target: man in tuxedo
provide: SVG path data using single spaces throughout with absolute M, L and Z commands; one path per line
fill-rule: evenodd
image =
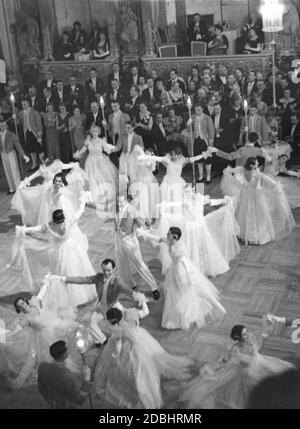
M 163 120 L 163 116 L 162 112 L 158 111 L 155 115 L 155 120 L 153 124 L 153 126 L 151 130 L 151 137 L 152 141 L 157 153 L 159 156 L 163 156 L 168 152 L 169 148 L 167 137 L 167 132 L 164 126 Z
M 223 150 L 224 134 L 224 130 L 227 124 L 226 117 L 224 113 L 220 104 L 214 104 L 214 111 L 212 117 L 215 133 L 214 143 L 214 147 Z M 224 169 L 229 163 L 216 157 L 213 157 L 213 168 L 217 175 L 221 175 Z
M 129 91 L 129 97 L 125 104 L 125 112 L 129 114 L 130 118 L 133 119 L 135 118 L 139 110 L 139 104 L 141 100 L 140 96 L 139 95 L 139 90 L 137 86 L 133 85 L 132 86 Z
M 89 132 L 93 124 L 97 125 L 101 130 L 101 136 L 104 136 L 105 134 L 103 123 L 104 120 L 101 109 L 99 107 L 98 103 L 95 101 L 93 101 L 90 106 L 90 111 L 88 112 L 86 116 L 85 127 L 86 132 Z
M 248 74 L 248 77 L 246 81 L 244 82 L 243 87 L 243 94 L 246 98 L 250 99 L 255 92 L 257 92 L 256 78 L 256 74 L 255 71 L 251 70 L 250 70 Z
M 50 88 L 46 88 L 46 86 L 43 90 L 43 93 L 41 97 L 40 104 L 40 112 L 45 112 L 47 111 L 47 107 L 49 103 L 52 103 L 55 111 L 59 111 L 58 110 L 59 103 L 56 97 L 52 94 L 52 90 Z
M 42 163 L 44 162 L 44 155 L 42 147 L 42 137 L 43 133 L 42 122 L 39 112 L 30 107 L 29 100 L 26 98 L 21 100 L 21 105 L 22 109 L 19 114 L 19 121 L 22 127 L 24 135 L 25 143 L 26 147 L 30 153 L 31 158 L 32 162 L 32 166 L 29 172 L 33 172 L 37 170 L 38 166 L 37 162 L 39 158 Z
M 215 79 L 215 81 L 216 89 L 223 93 L 225 86 L 226 88 L 227 83 L 227 79 L 228 73 L 227 69 L 224 65 L 220 65 L 217 72 Z
M 205 89 L 209 92 L 213 92 L 217 90 L 217 85 L 213 80 L 210 74 L 211 73 L 204 73 L 202 79 L 202 84 L 201 86 L 205 87 Z
M 177 69 L 171 69 L 169 75 L 169 79 L 167 85 L 167 89 L 168 91 L 171 90 L 173 83 L 178 82 L 180 87 L 181 88 L 183 92 L 185 92 L 186 86 L 185 82 L 183 78 L 178 76 L 178 72 Z
M 75 106 L 79 106 L 81 110 L 82 109 L 84 108 L 84 104 L 85 98 L 84 89 L 82 85 L 77 83 L 77 78 L 73 75 L 72 75 L 69 80 L 69 84 L 65 86 L 64 91 L 65 89 L 65 98 L 67 103 L 68 109 L 70 112 Z
M 249 141 L 245 143 L 245 145 L 237 150 L 231 153 L 227 153 L 220 150 L 216 154 L 217 156 L 230 161 L 236 161 L 236 167 L 244 167 L 246 162 L 248 158 L 262 158 L 264 159 L 268 157 L 264 150 L 260 146 L 260 139 L 259 135 L 255 132 L 251 132 L 249 135 Z
M 5 175 L 9 190 L 8 190 L 7 194 L 13 194 L 17 189 L 20 183 L 20 177 L 19 168 L 16 155 L 17 150 L 22 159 L 27 163 L 29 162 L 29 158 L 25 154 L 19 142 L 19 140 L 16 134 L 8 130 L 6 121 L 0 116 L 0 152 Z
M 191 23 L 188 28 L 188 34 L 189 40 L 190 42 L 194 41 L 198 41 L 207 42 L 208 40 L 208 31 L 207 26 L 205 22 L 201 20 L 201 18 L 200 14 L 196 13 L 195 13 L 193 17 L 193 21 Z
M 125 74 L 121 72 L 119 63 L 118 62 L 114 62 L 112 67 L 113 69 L 112 74 L 111 72 L 108 76 L 108 87 L 110 87 L 112 79 L 113 80 L 117 80 L 121 86 L 122 85 L 125 84 L 125 80 L 126 80 Z
M 231 152 L 236 149 L 239 141 L 242 119 L 244 115 L 244 112 L 241 106 L 241 97 L 237 95 L 231 96 L 230 102 L 223 111 L 223 113 L 226 119 L 223 133 L 222 150 L 226 152 Z
M 146 82 L 148 87 L 142 92 L 141 99 L 146 103 L 150 110 L 151 110 L 151 107 L 155 99 L 155 92 L 154 85 L 154 81 L 152 77 L 148 77 Z
M 56 89 L 57 81 L 54 77 L 54 71 L 50 69 L 46 72 L 46 79 L 44 80 L 40 83 L 40 92 L 42 95 L 44 87 L 45 88 L 48 88 L 54 90 Z
M 127 80 L 126 85 L 129 89 L 130 88 L 134 85 L 137 86 L 138 84 L 138 80 L 140 76 L 137 65 L 133 65 L 130 70 L 130 73 Z
M 292 114 L 290 119 L 291 123 L 290 129 L 287 138 L 287 140 L 291 145 L 293 149 L 291 156 L 291 165 L 299 165 L 300 163 L 300 122 L 298 117 L 297 114 Z
M 112 113 L 109 115 L 108 122 L 104 122 L 103 124 L 107 127 L 109 134 L 113 142 L 113 144 L 115 144 L 120 140 L 118 140 L 126 131 L 126 123 L 131 120 L 130 119 L 129 115 L 121 111 L 120 107 L 120 103 L 117 101 L 113 101 L 111 105 L 112 109 Z
M 36 86 L 33 85 L 29 87 L 28 91 L 28 95 L 30 103 L 30 107 L 40 112 L 42 111 L 41 108 L 40 97 L 38 94 L 38 92 Z
M 83 304 L 77 307 L 79 310 L 86 309 L 92 314 L 90 321 L 90 328 L 92 332 L 99 332 L 99 328 L 105 332 L 106 311 L 119 303 L 121 296 L 130 298 L 134 301 L 138 301 L 140 293 L 138 293 L 132 290 L 133 283 L 129 288 L 119 275 L 116 268 L 115 261 L 111 259 L 106 259 L 101 263 L 102 272 L 93 276 L 85 277 L 68 277 L 62 278 L 66 283 L 79 284 L 88 284 L 95 285 L 98 297 L 97 299 Z M 157 300 L 160 296 L 156 293 L 152 294 L 147 291 L 145 295 L 152 296 Z M 103 342 L 105 342 L 105 334 L 102 333 Z
M 244 133 L 248 133 L 255 132 L 259 135 L 263 143 L 268 142 L 268 126 L 265 117 L 258 115 L 256 104 L 251 104 L 249 110 L 249 115 L 247 119 L 247 124 L 245 115 L 242 120 L 240 132 L 239 145 L 243 147 L 243 139 Z
M 97 76 L 97 71 L 94 67 L 90 72 L 90 76 L 89 80 L 86 81 L 85 86 L 86 92 L 89 102 L 95 100 L 96 96 L 96 94 L 100 94 L 103 95 L 105 91 L 104 87 L 104 83 L 102 79 Z
M 125 134 L 121 135 L 115 148 L 115 152 L 121 151 L 120 161 L 119 166 L 119 191 L 120 195 L 127 195 L 127 191 L 129 186 L 137 181 L 136 172 L 136 167 L 138 154 L 134 153 L 135 146 L 138 146 L 144 149 L 143 138 L 134 132 L 134 123 L 130 121 L 127 121 L 125 127 Z
M 84 366 L 84 377 L 81 375 L 73 372 L 69 370 L 66 361 L 68 357 L 68 349 L 65 341 L 58 341 L 50 346 L 49 352 L 54 361 L 50 363 L 46 362 L 42 362 L 39 366 L 38 371 L 38 390 L 45 400 L 49 408 L 54 409 L 66 409 L 75 408 L 84 404 L 88 396 L 88 391 L 91 391 L 91 385 L 90 381 L 91 371 L 87 366 Z
M 204 108 L 203 113 L 213 118 L 214 114 L 214 106 L 216 103 L 216 98 L 213 92 L 208 95 L 207 104 Z
M 203 105 L 199 103 L 195 105 L 195 113 L 194 117 L 188 120 L 187 125 L 188 131 L 192 130 L 194 137 L 194 156 L 200 155 L 204 152 L 207 151 L 208 147 L 213 145 L 215 133 L 214 129 L 214 125 L 212 119 L 207 115 L 203 114 Z M 203 182 L 204 180 L 204 164 L 206 168 L 206 184 L 209 184 L 211 181 L 211 171 L 212 157 L 209 157 L 204 160 L 198 161 L 199 176 L 198 183 Z
M 123 92 L 121 88 L 120 87 L 119 81 L 115 80 L 117 79 L 112 79 L 110 85 L 110 89 L 108 93 L 107 92 L 108 99 L 110 103 L 111 104 L 116 101 L 119 102 L 120 106 L 124 107 L 123 106 L 125 102 L 125 97 Z
M 60 80 L 57 81 L 56 89 L 57 90 L 53 91 L 53 95 L 56 100 L 57 105 L 64 104 L 66 103 L 66 98 L 65 91 L 63 86 L 63 82 Z

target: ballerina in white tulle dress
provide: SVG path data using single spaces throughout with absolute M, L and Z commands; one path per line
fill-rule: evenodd
M 22 253 L 22 244 L 32 249 L 42 251 L 41 247 L 39 233 L 46 234 L 48 239 L 44 243 L 44 248 L 48 253 L 46 264 L 48 259 L 49 272 L 54 275 L 75 277 L 82 276 L 90 276 L 95 274 L 87 252 L 88 250 L 88 244 L 86 236 L 82 233 L 78 226 L 78 222 L 84 211 L 85 205 L 89 196 L 85 193 L 82 198 L 80 210 L 71 218 L 66 218 L 64 214 L 63 210 L 59 209 L 53 212 L 53 221 L 49 224 L 32 227 L 17 227 L 17 234 L 33 234 L 39 239 L 31 238 L 27 245 L 26 238 L 21 244 L 19 250 L 23 258 L 27 256 Z M 62 306 L 69 307 L 74 307 L 84 303 L 97 297 L 96 288 L 89 285 L 77 285 L 67 284 L 62 287 L 61 282 L 53 283 L 44 289 L 42 301 L 45 309 L 55 311 Z M 38 243 L 35 249 L 35 242 Z
M 169 254 L 162 259 L 163 270 L 167 273 L 163 284 L 164 300 L 164 304 L 162 318 L 162 327 L 168 329 L 181 329 L 188 330 L 192 324 L 196 324 L 199 329 L 212 322 L 223 317 L 226 311 L 220 302 L 219 293 L 211 281 L 203 274 L 200 271 L 187 256 L 187 251 L 181 239 L 182 234 L 180 228 L 176 227 L 171 227 L 168 232 L 166 240 L 146 231 L 140 231 L 140 235 L 144 238 L 161 243 L 167 243 Z
M 115 166 L 109 158 L 108 155 L 115 151 L 115 147 L 107 143 L 105 139 L 99 137 L 100 128 L 96 126 L 91 126 L 91 136 L 87 138 L 82 149 L 74 154 L 74 159 L 79 159 L 84 153 L 88 151 L 88 154 L 85 165 L 85 171 L 89 179 L 90 191 L 92 195 L 92 199 L 95 204 L 104 201 L 110 201 L 115 200 L 118 188 L 118 172 Z
M 184 403 L 186 408 L 223 408 L 242 409 L 247 408 L 247 404 L 251 390 L 261 381 L 265 378 L 288 370 L 294 368 L 294 365 L 290 363 L 277 358 L 261 354 L 259 351 L 263 343 L 263 334 L 259 333 L 258 335 L 250 334 L 245 326 L 241 325 L 236 325 L 232 328 L 231 337 L 234 342 L 220 357 L 217 361 L 209 365 L 205 364 L 200 371 L 199 376 L 193 380 L 184 388 L 181 396 L 180 401 Z
M 170 354 L 161 347 L 158 341 L 151 336 L 145 329 L 139 326 L 139 321 L 150 313 L 144 300 L 140 309 L 133 309 L 113 308 L 108 311 L 106 316 L 111 325 L 111 335 L 98 362 L 95 371 L 94 384 L 98 395 L 119 408 L 138 409 L 158 409 L 163 407 L 163 398 L 161 390 L 161 379 L 167 379 L 176 380 L 182 382 L 190 379 L 190 368 L 193 363 L 190 358 L 183 356 L 177 356 Z
M 171 226 L 178 226 L 182 231 L 182 240 L 187 252 L 187 256 L 202 273 L 209 276 L 214 276 L 222 274 L 230 269 L 229 262 L 239 253 L 240 249 L 237 238 L 238 226 L 234 216 L 231 197 L 226 196 L 222 199 L 212 199 L 199 193 L 194 193 L 190 185 L 186 185 L 184 189 L 184 197 L 182 201 L 177 203 L 161 203 L 162 211 L 157 233 L 161 236 L 165 236 Z M 204 207 L 207 203 L 212 206 L 218 206 L 223 205 L 223 207 L 210 213 L 209 215 L 204 216 Z M 162 252 L 168 253 L 168 244 L 162 244 L 161 248 Z M 170 209 L 174 209 L 174 213 L 171 213 Z
M 175 147 L 170 154 L 162 157 L 154 156 L 140 155 L 138 159 L 142 161 L 151 160 L 161 163 L 166 167 L 166 173 L 160 186 L 160 201 L 165 202 L 181 201 L 183 197 L 183 189 L 186 184 L 185 180 L 181 177 L 183 168 L 189 163 L 193 163 L 200 160 L 205 158 L 211 156 L 211 150 L 209 150 L 200 155 L 194 157 L 188 158 L 184 157 L 182 153 L 182 149 L 179 147 Z
M 36 296 L 28 300 L 24 296 L 19 296 L 14 303 L 15 309 L 18 314 L 17 319 L 10 309 L 0 307 L 0 317 L 7 322 L 5 338 L 5 342 L 0 345 L 0 371 L 6 382 L 10 387 L 14 389 L 22 387 L 24 383 L 29 384 L 36 384 L 36 380 L 38 365 L 42 362 L 46 362 L 51 361 L 49 350 L 50 345 L 56 341 L 63 339 L 68 340 L 68 330 L 77 323 L 75 320 L 75 314 L 70 310 L 62 307 L 58 313 L 48 311 L 44 309 Z M 67 359 L 70 365 L 70 369 L 74 370 L 74 365 L 71 366 L 71 359 Z
M 61 205 L 65 205 L 64 209 L 66 213 L 70 210 L 73 212 L 78 210 L 80 204 L 79 199 L 81 194 L 88 179 L 84 171 L 79 167 L 78 163 L 65 164 L 59 160 L 55 160 L 40 166 L 39 170 L 22 181 L 11 202 L 11 206 L 21 214 L 23 224 L 34 226 L 50 221 L 54 205 L 58 206 L 58 200 L 61 200 Z M 34 186 L 30 186 L 33 181 L 39 177 L 43 178 L 43 182 Z
M 289 205 L 288 199 L 282 188 L 281 184 L 277 182 L 267 175 L 260 172 L 258 168 L 258 162 L 256 158 L 249 158 L 246 162 L 245 167 L 240 167 L 233 169 L 229 167 L 224 170 L 223 177 L 220 186 L 223 193 L 233 197 L 235 206 L 235 216 L 238 222 L 240 229 L 239 237 L 247 244 L 263 245 L 271 241 L 280 239 L 290 234 L 295 226 L 295 221 Z
M 265 173 L 275 180 L 282 184 L 284 192 L 287 196 L 291 209 L 295 208 L 300 207 L 300 171 L 292 170 L 287 167 L 288 157 L 286 154 L 283 154 L 278 157 L 278 162 L 276 163 L 267 164 L 265 168 Z
M 158 182 L 153 173 L 156 169 L 156 161 L 151 159 L 145 160 L 140 159 L 137 164 L 135 182 L 131 183 L 129 189 L 129 193 L 133 199 L 131 203 L 138 211 L 141 218 L 150 222 L 158 217 L 157 209 L 160 199 L 160 190 Z M 156 154 L 152 148 L 145 149 L 145 154 L 139 146 L 136 146 L 136 151 L 138 155 L 154 156 Z

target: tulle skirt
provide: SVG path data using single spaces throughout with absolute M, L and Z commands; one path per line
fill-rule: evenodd
M 185 180 L 181 177 L 168 175 L 166 174 L 161 184 L 160 189 L 161 202 L 172 202 L 181 201 L 183 198 L 183 189 L 186 184 Z
M 184 245 L 187 250 L 187 256 L 202 273 L 209 276 L 214 276 L 222 274 L 230 269 L 228 264 L 222 254 L 219 248 L 216 244 L 207 226 L 204 218 L 193 221 L 169 214 L 163 214 L 160 221 L 159 228 L 159 232 L 160 236 L 166 236 L 169 228 L 176 226 L 182 230 L 182 238 Z M 165 271 L 165 267 L 163 265 L 163 271 Z
M 248 243 L 263 245 L 271 241 L 280 239 L 290 234 L 295 226 L 295 222 L 290 208 L 288 200 L 279 182 L 274 186 L 272 180 L 271 185 L 263 180 L 263 185 L 255 187 L 249 184 L 241 186 L 232 175 L 224 174 L 221 183 L 221 188 L 224 193 L 234 197 L 235 212 L 235 216 L 240 228 L 239 237 Z
M 294 209 L 300 207 L 300 180 L 294 177 L 272 176 L 272 178 L 281 184 L 286 195 L 291 209 Z
M 293 365 L 288 362 L 273 357 L 262 355 L 258 353 L 254 356 L 250 365 L 246 367 L 237 360 L 233 359 L 222 368 L 217 371 L 214 376 L 200 376 L 190 382 L 185 388 L 180 400 L 185 403 L 186 408 L 222 408 L 243 409 L 247 407 L 247 403 L 252 389 L 262 380 L 267 377 L 286 371 L 294 367 Z
M 50 268 L 51 274 L 63 276 L 79 277 L 92 276 L 95 272 L 89 259 L 87 252 L 87 243 L 84 244 L 86 237 L 82 234 L 78 228 L 79 232 L 72 234 L 74 235 L 61 242 L 54 241 L 52 246 L 50 258 Z M 62 284 L 60 280 L 53 279 L 47 288 L 43 301 L 44 308 L 51 311 L 56 311 L 60 306 L 75 307 L 88 301 L 97 298 L 95 285 L 88 285 Z
M 165 299 L 162 320 L 162 327 L 169 329 L 188 329 L 194 322 L 199 329 L 209 323 L 224 315 L 226 311 L 219 301 L 219 292 L 215 287 L 193 264 L 188 258 L 182 257 L 172 263 L 167 271 L 165 280 L 163 287 Z
M 117 192 L 118 176 L 118 171 L 114 165 L 107 156 L 88 155 L 85 165 L 85 171 L 89 177 L 90 189 L 94 202 L 98 202 L 105 199 L 109 200 L 109 201 L 115 198 Z
M 152 172 L 147 169 L 144 169 L 143 172 L 144 173 L 142 177 L 138 177 L 137 182 L 132 184 L 129 189 L 129 193 L 133 198 L 131 204 L 136 208 L 138 212 L 140 217 L 144 219 L 156 219 L 159 215 L 157 205 L 159 204 L 160 192 L 159 184 L 158 183 Z
M 114 337 L 111 338 L 106 346 L 95 371 L 95 384 L 97 393 L 108 401 L 114 404 L 120 408 L 134 408 L 157 409 L 163 407 L 163 400 L 161 390 L 161 378 L 178 380 L 182 381 L 190 379 L 189 368 L 193 363 L 189 358 L 176 356 L 167 353 L 160 345 L 147 331 L 139 327 L 131 330 L 129 336 L 125 333 L 122 339 L 122 349 L 120 354 L 116 359 L 112 358 L 114 346 Z
M 75 324 L 74 318 L 67 319 L 63 320 L 51 313 L 43 311 L 43 316 L 44 326 L 34 327 L 25 327 L 11 338 L 4 344 L 0 344 L 0 372 L 4 376 L 9 387 L 14 389 L 19 388 L 26 382 L 26 384 L 36 384 L 37 370 L 40 363 L 45 362 L 50 362 L 53 360 L 49 353 L 49 347 L 55 342 L 61 340 L 68 342 L 68 329 Z M 2 316 L 2 310 L 0 313 Z

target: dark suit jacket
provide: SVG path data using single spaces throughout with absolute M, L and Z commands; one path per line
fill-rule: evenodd
M 96 93 L 103 94 L 104 94 L 105 91 L 104 84 L 103 80 L 97 77 L 96 80 L 96 92 L 92 86 L 92 80 L 90 79 L 85 82 L 85 86 L 86 94 L 89 100 L 91 100 L 95 98 Z
M 153 87 L 153 98 L 151 98 L 151 96 L 150 92 L 148 88 L 147 88 L 142 92 L 141 96 L 141 100 L 145 101 L 150 108 L 151 106 L 155 100 L 156 91 Z
M 119 76 L 119 81 L 120 85 L 126 85 L 126 73 L 120 71 Z M 111 82 L 114 78 L 114 73 L 110 73 L 108 76 L 108 78 L 107 83 L 108 81 L 107 87 L 110 88 L 111 88 Z
M 107 291 L 107 304 L 110 306 L 114 305 L 119 299 L 120 295 L 123 294 L 127 296 L 132 297 L 133 291 L 126 286 L 118 275 L 114 274 L 109 281 L 109 285 Z M 104 285 L 104 281 L 105 281 L 103 273 L 97 273 L 96 275 L 87 277 L 67 277 L 67 282 L 74 284 L 95 284 L 98 297 L 100 302 L 102 298 L 103 291 Z
M 243 87 L 242 91 L 244 96 L 247 97 L 248 95 L 247 96 L 248 81 L 246 80 L 243 85 Z M 250 95 L 251 95 L 251 96 L 258 90 L 256 82 L 255 81 Z
M 151 138 L 157 150 L 159 156 L 162 156 L 166 154 L 169 148 L 168 142 L 167 139 L 167 133 L 166 129 L 166 136 L 164 136 L 160 128 L 156 122 L 154 122 L 150 134 L 151 132 Z
M 46 99 L 43 95 L 40 99 L 39 106 L 39 112 L 46 112 L 47 106 L 48 104 Z M 51 95 L 50 100 L 49 98 L 49 103 L 53 103 L 55 112 L 56 111 L 58 111 L 59 102 L 58 98 L 54 95 Z
M 35 110 L 39 111 L 39 112 L 43 111 L 41 109 L 41 98 L 38 94 L 35 98 L 34 103 L 32 106 L 32 101 L 31 97 L 28 96 L 28 98 L 30 101 L 30 107 L 31 107 Z
M 139 111 L 139 104 L 141 100 L 142 99 L 138 96 L 134 102 L 132 97 L 130 97 L 126 100 L 125 109 L 125 111 L 132 119 L 136 117 L 136 116 Z M 130 107 L 126 106 L 127 105 L 131 106 Z
M 85 398 L 81 392 L 84 385 L 84 381 L 81 376 L 72 372 L 66 367 L 55 362 L 53 363 L 42 362 L 38 369 L 38 389 L 50 408 L 61 409 L 74 408 L 74 406 L 84 404 Z
M 66 101 L 68 105 L 69 110 L 73 108 L 76 104 L 82 108 L 84 107 L 85 96 L 84 89 L 82 85 L 77 83 L 75 87 L 75 91 L 73 92 L 71 88 L 71 85 L 66 85 L 64 88 L 65 95 Z
M 89 111 L 86 116 L 85 126 L 85 130 L 88 132 L 90 129 L 93 123 L 95 122 L 95 125 L 99 126 L 101 129 L 101 135 L 104 136 L 104 128 L 102 124 L 102 120 L 105 118 L 103 118 L 101 109 L 99 109 L 96 119 L 96 123 L 94 120 L 93 112 Z
M 42 94 L 44 88 L 47 88 L 47 80 L 42 80 L 39 86 L 39 89 Z M 57 81 L 58 80 L 54 79 L 52 81 L 51 89 L 52 91 L 56 89 Z
M 200 21 L 199 25 L 199 29 L 195 29 L 195 23 L 193 22 L 189 25 L 188 30 L 188 35 L 190 42 L 192 41 L 196 41 L 197 39 L 197 34 L 201 35 L 201 39 L 198 39 L 198 41 L 208 42 L 208 32 L 206 23 L 202 21 Z
M 59 94 L 57 90 L 53 91 L 52 94 L 52 95 L 55 99 L 55 101 L 57 105 L 58 108 L 60 106 L 58 105 L 62 102 L 67 104 L 66 93 L 64 89 L 63 88 L 62 95 L 62 99 L 61 99 Z

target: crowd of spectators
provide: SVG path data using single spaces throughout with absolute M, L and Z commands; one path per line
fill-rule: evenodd
M 258 134 L 263 145 L 274 142 L 279 139 L 289 141 L 293 148 L 292 160 L 299 164 L 300 140 L 299 107 L 299 86 L 291 81 L 291 72 L 284 74 L 278 71 L 276 77 L 277 109 L 273 109 L 272 74 L 265 75 L 259 70 L 229 70 L 222 64 L 199 69 L 198 65 L 194 64 L 187 79 L 179 75 L 176 69 L 169 70 L 169 79 L 163 80 L 154 69 L 146 73 L 133 62 L 129 72 L 124 72 L 118 63 L 114 63 L 112 71 L 106 79 L 98 74 L 96 69 L 91 69 L 89 79 L 85 82 L 78 82 L 75 76 L 71 75 L 67 84 L 57 80 L 52 70 L 48 70 L 46 78 L 37 86 L 31 85 L 24 95 L 16 95 L 16 102 L 18 133 L 25 149 L 27 144 L 26 135 L 27 130 L 22 122 L 22 111 L 30 110 L 36 112 L 37 131 L 30 139 L 39 138 L 42 153 L 51 158 L 58 157 L 65 162 L 70 162 L 74 152 L 82 147 L 93 122 L 101 128 L 101 134 L 114 144 L 125 130 L 126 119 L 130 119 L 134 125 L 136 133 L 142 136 L 146 148 L 151 148 L 159 155 L 164 155 L 175 147 L 181 147 L 184 154 L 192 154 L 191 134 L 188 126 L 189 112 L 187 101 L 191 100 L 191 112 L 194 116 L 196 108 L 214 128 L 214 146 L 228 153 L 245 144 L 246 136 L 254 132 Z M 1 99 L 0 113 L 13 131 L 15 122 L 9 97 L 14 90 L 7 86 L 7 94 Z M 219 160 L 213 169 L 216 173 L 221 173 L 227 161 Z M 246 98 L 248 102 L 247 120 L 245 119 L 244 102 Z M 31 124 L 29 130 L 34 128 Z

